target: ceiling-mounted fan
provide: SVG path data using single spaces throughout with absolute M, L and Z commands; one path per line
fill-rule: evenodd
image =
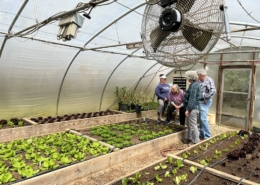
M 224 23 L 228 21 L 227 17 L 224 16 L 225 9 L 223 0 L 161 0 L 156 2 L 153 0 L 149 0 L 154 1 L 146 6 L 142 23 L 142 33 L 141 33 L 144 46 L 146 53 L 158 62 L 166 66 L 173 67 L 181 67 L 196 63 L 199 60 L 205 56 L 214 47 L 223 31 Z M 225 32 L 228 32 L 228 26 Z

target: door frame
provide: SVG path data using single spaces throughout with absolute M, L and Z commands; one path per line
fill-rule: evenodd
M 252 130 L 253 126 L 254 107 L 255 94 L 256 74 L 256 67 L 253 63 L 253 65 L 237 65 L 225 66 L 221 65 L 219 66 L 218 77 L 217 97 L 216 118 L 216 124 L 220 125 L 221 111 L 220 113 L 221 107 L 221 94 L 223 77 L 223 73 L 224 69 L 250 69 L 252 70 L 251 75 L 251 87 L 250 91 L 249 110 L 248 119 L 246 130 Z

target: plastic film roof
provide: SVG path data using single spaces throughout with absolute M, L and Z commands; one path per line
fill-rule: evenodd
M 91 19 L 85 19 L 83 26 L 79 31 L 76 39 L 66 42 L 55 39 L 59 29 L 57 21 L 51 22 L 32 34 L 21 37 L 11 35 L 61 12 L 68 11 L 73 9 L 82 1 L 68 0 L 0 0 L 0 46 L 2 54 L 0 60 L 0 118 L 23 117 L 30 117 L 42 115 L 50 115 L 103 110 L 116 107 L 114 91 L 116 86 L 125 86 L 129 89 L 138 91 L 145 90 L 150 97 L 154 97 L 154 89 L 158 82 L 158 73 L 170 74 L 174 69 L 163 66 L 155 61 L 146 59 L 143 48 L 135 49 L 127 49 L 125 44 L 141 41 L 140 33 L 143 14 L 146 0 L 121 0 L 104 2 L 102 6 L 97 6 L 90 12 Z M 260 12 L 258 8 L 260 4 L 260 0 L 227 0 L 226 4 L 230 23 L 231 31 L 250 27 L 260 28 Z M 260 30 L 232 32 L 230 43 L 220 40 L 211 52 L 230 47 L 230 45 L 260 47 Z M 250 17 L 246 12 L 250 12 Z

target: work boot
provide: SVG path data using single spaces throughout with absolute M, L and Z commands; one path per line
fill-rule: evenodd
M 164 121 L 164 119 L 162 117 L 161 113 L 158 112 L 157 115 L 158 113 L 158 121 Z

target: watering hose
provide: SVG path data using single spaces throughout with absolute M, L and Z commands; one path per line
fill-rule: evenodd
M 187 147 L 188 146 L 179 148 L 178 149 L 175 145 L 174 147 L 176 148 L 171 147 L 173 148 L 169 148 L 163 149 L 162 148 L 161 153 L 163 157 L 167 157 L 166 156 L 165 152 L 173 151 L 186 149 Z
M 238 185 L 240 185 L 240 183 L 241 183 L 243 179 L 247 179 L 251 177 L 253 172 L 255 169 L 260 163 L 260 162 L 258 163 L 257 163 L 249 175 L 250 176 L 244 177 L 242 177 L 238 183 Z

